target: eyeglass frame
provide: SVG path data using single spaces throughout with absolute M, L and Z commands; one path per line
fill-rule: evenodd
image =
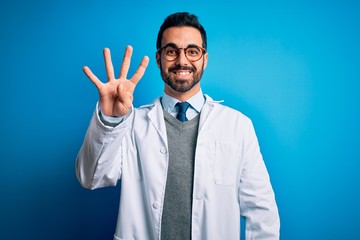
M 172 43 L 169 43 L 164 46 L 158 49 L 157 52 L 158 53 L 161 55 L 162 55 L 161 51 L 166 48 L 169 47 L 173 47 L 177 49 L 177 53 L 178 53 L 176 58 L 172 60 L 170 60 L 166 59 L 163 55 L 162 58 L 163 58 L 167 61 L 172 62 L 178 59 L 180 55 L 181 50 L 184 50 L 185 57 L 191 62 L 196 62 L 200 60 L 204 55 L 206 53 L 206 49 L 195 44 L 191 44 L 184 48 L 178 48 L 176 44 Z M 189 48 L 198 48 L 200 49 L 202 54 L 201 55 L 197 60 L 190 60 L 187 55 L 186 52 L 186 50 Z

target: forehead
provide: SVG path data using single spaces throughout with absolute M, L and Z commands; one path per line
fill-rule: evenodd
M 164 31 L 162 38 L 162 46 L 163 46 L 169 43 L 173 43 L 177 45 L 179 47 L 185 47 L 189 45 L 190 44 L 195 44 L 199 46 L 202 46 L 202 39 L 200 31 L 198 29 L 191 27 L 170 27 Z

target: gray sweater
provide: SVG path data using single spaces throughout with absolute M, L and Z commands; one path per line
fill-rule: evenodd
M 161 230 L 161 240 L 182 240 L 191 239 L 191 223 L 192 201 L 194 162 L 199 121 L 199 115 L 187 122 L 181 122 L 165 111 L 164 112 L 168 140 L 169 156 L 169 161 L 166 184 L 164 205 L 162 217 Z

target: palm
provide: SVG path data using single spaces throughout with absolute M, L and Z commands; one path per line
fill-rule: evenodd
M 133 99 L 133 93 L 135 88 L 137 84 L 144 74 L 149 61 L 148 56 L 143 58 L 139 67 L 133 76 L 128 81 L 127 75 L 130 65 L 131 58 L 132 54 L 132 47 L 128 46 L 125 52 L 123 62 L 121 67 L 120 74 L 119 78 L 115 78 L 114 73 L 114 69 L 112 63 L 109 49 L 105 48 L 104 53 L 105 65 L 107 74 L 108 82 L 106 83 L 101 82 L 92 72 L 88 67 L 84 67 L 84 72 L 97 88 L 100 96 L 100 106 L 103 113 L 108 116 L 124 116 L 128 112 L 132 105 Z

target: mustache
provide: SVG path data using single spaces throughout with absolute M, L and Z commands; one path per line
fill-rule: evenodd
M 187 66 L 175 65 L 177 66 L 171 67 L 167 70 L 170 72 L 180 70 L 188 70 L 194 72 L 195 72 L 195 68 Z

